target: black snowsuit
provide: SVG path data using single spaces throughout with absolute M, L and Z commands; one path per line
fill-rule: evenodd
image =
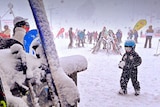
M 125 61 L 125 66 L 123 67 L 123 71 L 121 75 L 120 84 L 122 90 L 127 90 L 127 85 L 130 78 L 131 78 L 132 84 L 134 88 L 134 89 L 139 91 L 140 89 L 140 85 L 138 80 L 137 79 L 137 75 L 138 71 L 137 67 L 142 63 L 142 60 L 140 56 L 133 50 L 131 52 L 127 52 L 123 55 L 122 60 L 123 61 Z

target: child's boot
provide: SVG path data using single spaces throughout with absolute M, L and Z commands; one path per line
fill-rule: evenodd
M 120 88 L 119 94 L 123 95 L 127 94 L 127 90 L 121 89 Z
M 140 90 L 135 90 L 135 96 L 138 96 L 140 94 Z

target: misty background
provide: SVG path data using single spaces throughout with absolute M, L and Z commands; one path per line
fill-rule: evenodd
M 107 29 L 112 29 L 113 31 L 117 31 L 117 29 L 126 30 L 130 29 L 128 28 L 133 28 L 137 21 L 141 19 L 146 19 L 147 21 L 147 26 L 142 29 L 140 30 L 146 30 L 146 27 L 147 27 L 151 24 L 152 24 L 154 28 L 160 26 L 160 16 L 159 12 L 160 8 L 160 1 L 158 0 L 111 0 L 113 1 L 107 0 L 43 0 L 47 14 L 50 25 L 53 32 L 57 32 L 61 27 L 65 27 L 65 31 L 68 31 L 69 27 L 73 27 L 73 30 L 77 29 L 76 28 L 89 30 L 94 31 L 94 30 L 98 31 L 102 30 L 103 26 L 107 26 Z M 13 18 L 13 14 L 7 13 L 9 3 L 13 4 L 13 6 L 12 11 L 13 9 L 14 16 L 21 16 L 27 18 L 28 18 L 28 22 L 30 23 L 31 29 L 36 28 L 35 24 L 30 7 L 29 6 L 28 0 L 1 0 L 0 2 L 1 6 L 0 13 L 2 26 L 2 28 L 4 24 L 8 24 L 12 27 L 13 27 L 13 23 L 12 22 Z

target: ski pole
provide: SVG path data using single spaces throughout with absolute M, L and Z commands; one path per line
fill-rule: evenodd
M 7 107 L 6 98 L 4 91 L 2 81 L 0 76 L 0 94 L 3 96 L 0 96 L 0 100 L 1 98 L 0 103 L 0 107 Z
M 159 44 L 160 40 L 159 38 L 157 47 L 156 52 L 156 56 L 158 54 Z
M 36 95 L 35 94 L 30 80 L 27 81 L 30 93 L 30 96 L 33 107 L 40 107 L 40 106 L 37 99 L 36 100 Z

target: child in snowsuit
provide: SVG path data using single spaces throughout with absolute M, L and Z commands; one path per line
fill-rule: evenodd
M 125 51 L 127 52 L 123 55 L 122 59 L 119 64 L 119 68 L 123 69 L 123 71 L 121 75 L 120 81 L 121 91 L 120 89 L 119 94 L 123 94 L 121 95 L 127 94 L 127 85 L 130 78 L 131 78 L 132 84 L 134 88 L 135 92 L 135 94 L 136 96 L 140 94 L 140 85 L 138 80 L 137 79 L 137 75 L 138 71 L 137 67 L 142 63 L 142 59 L 141 58 L 138 54 L 139 53 L 135 52 L 135 47 L 136 45 L 134 41 L 132 40 L 127 40 L 124 45 L 125 47 Z

